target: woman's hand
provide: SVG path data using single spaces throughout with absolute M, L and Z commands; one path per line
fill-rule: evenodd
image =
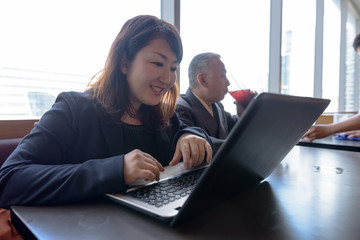
M 316 139 L 323 138 L 329 136 L 331 133 L 331 128 L 329 124 L 318 124 L 310 127 L 310 129 L 306 132 L 302 138 L 306 140 L 312 141 Z
M 351 138 L 360 137 L 360 130 L 352 130 L 354 131 L 350 131 L 339 134 L 342 135 L 347 135 L 347 138 Z
M 210 163 L 212 156 L 212 149 L 209 143 L 203 138 L 191 133 L 184 133 L 179 139 L 176 146 L 176 150 L 172 160 L 169 164 L 171 166 L 176 165 L 180 160 L 182 156 L 184 164 L 185 169 L 189 169 L 190 167 L 194 167 L 199 165 L 203 162 L 206 153 L 206 163 Z
M 125 184 L 129 184 L 139 179 L 144 179 L 150 181 L 154 181 L 154 180 L 158 181 L 160 176 L 160 172 L 164 171 L 164 169 L 160 163 L 154 158 L 150 155 L 137 149 L 135 149 L 124 156 L 124 178 Z

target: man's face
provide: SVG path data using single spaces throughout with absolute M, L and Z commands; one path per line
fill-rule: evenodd
M 230 84 L 226 76 L 226 70 L 225 66 L 221 60 L 217 58 L 214 58 L 210 59 L 210 64 L 204 76 L 207 86 L 207 97 L 211 103 L 217 102 L 222 100 L 228 91 L 228 88 L 227 88 Z
M 357 47 L 356 51 L 360 56 L 360 45 L 359 47 Z

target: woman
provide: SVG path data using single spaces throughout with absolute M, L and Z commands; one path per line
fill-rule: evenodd
M 44 114 L 29 135 L 25 137 L 0 170 L 0 207 L 7 208 L 12 205 L 45 205 L 72 202 L 107 193 L 125 191 L 127 185 L 139 179 L 158 180 L 164 164 L 176 165 L 182 157 L 185 168 L 198 165 L 205 159 L 209 163 L 213 154 L 207 135 L 199 128 L 190 128 L 182 124 L 174 114 L 177 95 L 176 72 L 182 59 L 182 45 L 180 37 L 175 27 L 153 16 L 138 16 L 127 21 L 113 43 L 104 68 L 96 77 L 96 81 L 89 84 L 88 90 L 84 93 L 68 92 L 60 94 L 51 110 Z

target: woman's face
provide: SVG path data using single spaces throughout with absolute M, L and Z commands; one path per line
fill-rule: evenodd
M 134 60 L 126 66 L 122 66 L 121 71 L 126 74 L 130 92 L 130 97 L 131 103 L 135 109 L 139 109 L 141 104 L 149 105 L 153 106 L 159 104 L 162 97 L 174 84 L 176 79 L 176 71 L 178 67 L 178 62 L 176 56 L 165 39 L 159 38 L 153 40 L 145 47 L 140 50 L 136 55 Z

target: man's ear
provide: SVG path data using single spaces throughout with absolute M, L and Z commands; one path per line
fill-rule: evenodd
M 203 87 L 207 87 L 206 78 L 206 74 L 202 73 L 199 73 L 197 76 L 197 81 L 199 85 Z
M 126 58 L 126 55 L 124 54 L 121 61 L 120 65 L 120 69 L 123 74 L 127 74 L 128 72 L 128 62 Z

